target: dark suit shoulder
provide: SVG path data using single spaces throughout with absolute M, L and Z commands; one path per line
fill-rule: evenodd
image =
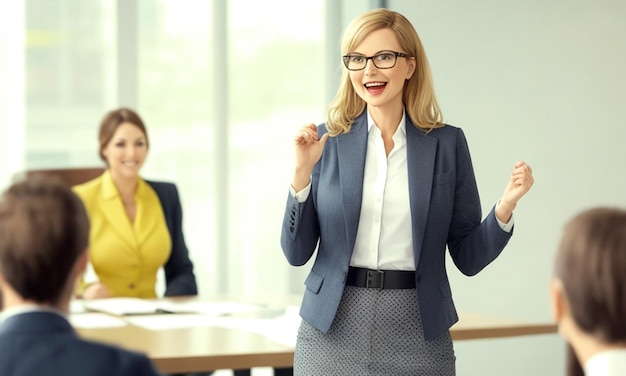
M 466 139 L 463 130 L 459 127 L 447 124 L 442 127 L 432 129 L 430 132 L 424 132 L 423 135 L 427 137 L 432 137 L 438 139 L 439 143 L 442 143 L 449 146 L 458 145 L 459 143 L 464 144 L 466 143 Z
M 41 331 L 37 333 L 20 333 L 0 335 L 0 376 L 29 376 L 33 375 L 44 376 L 82 376 L 86 375 L 95 376 L 160 376 L 160 374 L 146 355 L 111 345 L 84 340 L 79 338 L 72 332 L 52 332 Z
M 456 131 L 461 130 L 461 128 L 457 126 L 450 124 L 445 123 L 443 127 L 439 127 L 442 129 L 446 129 L 446 128 L 451 130 L 455 130 Z M 437 129 L 439 129 L 438 127 Z
M 448 137 L 452 136 L 456 137 L 456 135 L 460 132 L 462 132 L 461 128 L 453 125 L 448 124 L 444 124 L 444 126 L 436 128 L 434 128 L 429 132 L 426 134 L 431 135 L 437 137 Z
M 81 358 L 90 360 L 85 371 L 91 372 L 84 374 L 96 375 L 147 376 L 160 375 L 153 365 L 149 358 L 144 354 L 137 352 L 120 348 L 116 346 L 84 340 L 79 340 L 79 346 L 74 350 L 77 356 L 81 355 Z

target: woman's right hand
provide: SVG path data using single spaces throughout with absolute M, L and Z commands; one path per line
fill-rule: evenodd
M 81 296 L 84 299 L 97 299 L 108 298 L 112 297 L 111 293 L 103 283 L 97 282 L 86 286 Z
M 297 133 L 294 138 L 295 152 L 295 158 L 296 162 L 294 176 L 292 183 L 293 188 L 297 191 L 303 190 L 309 183 L 311 174 L 314 166 L 320 159 L 325 143 L 329 136 L 327 132 L 319 139 L 316 125 L 311 123 L 302 127 Z

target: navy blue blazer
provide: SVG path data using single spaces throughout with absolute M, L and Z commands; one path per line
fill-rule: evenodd
M 427 133 L 415 127 L 407 115 L 406 122 L 408 178 L 414 256 L 416 272 L 416 290 L 425 338 L 429 340 L 440 336 L 458 320 L 446 271 L 445 258 L 446 245 L 457 268 L 466 275 L 475 275 L 499 255 L 512 235 L 501 229 L 492 210 L 483 221 L 479 196 L 467 142 L 461 129 L 448 125 Z M 327 332 L 332 324 L 343 293 L 356 237 L 361 203 L 368 133 L 366 110 L 354 122 L 349 132 L 327 140 L 320 160 L 313 169 L 310 194 L 305 202 L 299 203 L 289 193 L 281 232 L 281 246 L 289 263 L 296 266 L 305 264 L 318 249 L 315 261 L 305 281 L 306 287 L 300 310 L 301 317 L 321 332 Z M 318 126 L 318 135 L 327 133 L 325 124 Z
M 161 203 L 172 243 L 172 251 L 168 260 L 164 265 L 164 269 L 166 281 L 166 290 L 164 296 L 197 295 L 197 286 L 193 270 L 193 265 L 189 257 L 189 253 L 184 238 L 182 228 L 182 210 L 180 200 L 176 186 L 172 183 L 151 181 L 145 180 L 155 191 Z
M 87 341 L 79 338 L 67 320 L 57 313 L 37 311 L 14 315 L 7 318 L 0 326 L 0 376 L 111 376 L 152 376 L 161 375 L 155 369 L 151 362 L 145 355 L 108 345 Z

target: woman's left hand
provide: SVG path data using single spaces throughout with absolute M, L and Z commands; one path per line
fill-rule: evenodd
M 516 206 L 518 201 L 528 192 L 534 183 L 534 179 L 532 173 L 532 168 L 524 162 L 521 161 L 516 163 L 508 183 L 502 197 L 496 210 L 496 215 L 501 222 L 508 223 Z

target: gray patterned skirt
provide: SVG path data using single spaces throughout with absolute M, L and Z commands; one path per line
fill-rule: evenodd
M 415 289 L 387 289 L 383 290 L 346 286 L 337 314 L 328 333 L 324 334 L 303 320 L 298 332 L 294 363 L 294 375 L 299 376 L 381 375 L 455 376 L 455 357 L 451 337 L 448 333 L 428 342 L 424 338 Z

